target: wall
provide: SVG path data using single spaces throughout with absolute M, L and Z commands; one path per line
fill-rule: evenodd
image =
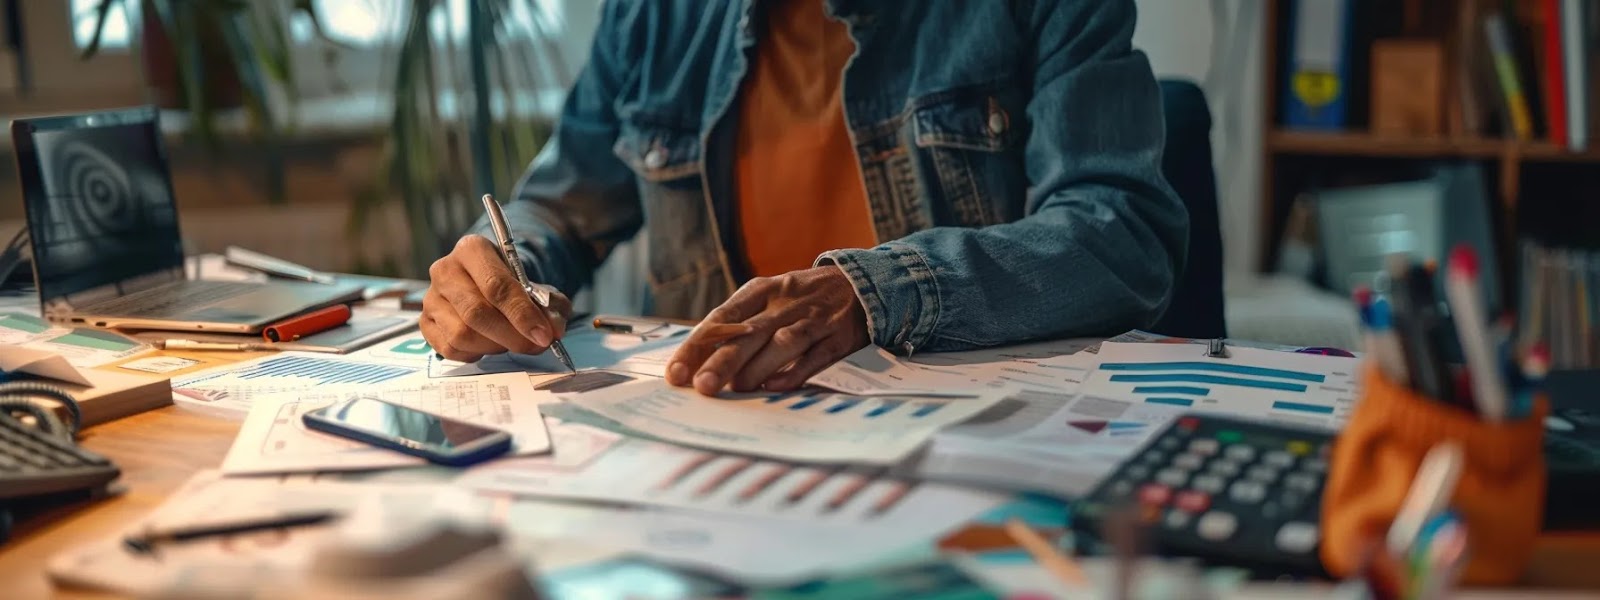
M 1261 46 L 1265 4 L 1262 0 L 1135 0 L 1140 12 L 1134 43 L 1148 54 L 1158 77 L 1183 77 L 1199 82 L 1207 94 L 1214 122 L 1212 137 L 1217 174 L 1225 260 L 1230 279 L 1254 272 L 1258 251 L 1261 168 L 1261 88 L 1264 54 Z

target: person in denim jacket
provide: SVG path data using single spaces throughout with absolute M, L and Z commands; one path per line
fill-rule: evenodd
M 466 361 L 501 352 L 541 353 L 563 331 L 570 301 L 612 249 L 644 230 L 648 236 L 649 313 L 702 321 L 668 364 L 667 381 L 704 392 L 794 389 L 827 365 L 870 343 L 904 354 L 985 347 L 1036 339 L 1111 334 L 1153 323 L 1165 310 L 1185 260 L 1188 214 L 1160 172 L 1164 133 L 1159 92 L 1146 57 L 1130 45 L 1136 17 L 1133 0 L 1001 0 L 892 2 L 887 0 L 608 0 L 588 62 L 569 93 L 552 138 L 521 179 L 505 209 L 529 276 L 558 292 L 548 312 L 530 302 L 479 227 L 433 266 L 420 329 L 442 356 Z

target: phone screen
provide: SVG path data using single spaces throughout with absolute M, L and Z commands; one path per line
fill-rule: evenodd
M 356 398 L 316 411 L 326 420 L 343 424 L 347 428 L 361 430 L 389 438 L 399 438 L 442 449 L 455 449 L 492 435 L 501 434 L 500 430 L 484 427 L 458 420 L 444 418 L 399 405 L 371 398 Z

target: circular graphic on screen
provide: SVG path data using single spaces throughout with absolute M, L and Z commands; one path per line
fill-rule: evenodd
M 63 188 L 56 191 L 56 195 L 70 199 L 75 223 L 82 234 L 94 235 L 127 229 L 137 221 L 139 200 L 127 172 L 117 162 L 100 150 L 86 143 L 74 141 L 61 145 L 59 152 L 60 165 L 58 182 Z

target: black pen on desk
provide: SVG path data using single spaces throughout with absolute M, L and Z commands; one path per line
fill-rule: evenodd
M 139 554 L 148 554 L 154 552 L 156 546 L 162 544 L 266 530 L 320 524 L 336 518 L 338 513 L 331 511 L 314 511 L 308 512 L 292 513 L 257 519 L 229 523 L 198 526 L 151 532 L 125 537 L 123 541 L 124 547 L 130 551 Z

